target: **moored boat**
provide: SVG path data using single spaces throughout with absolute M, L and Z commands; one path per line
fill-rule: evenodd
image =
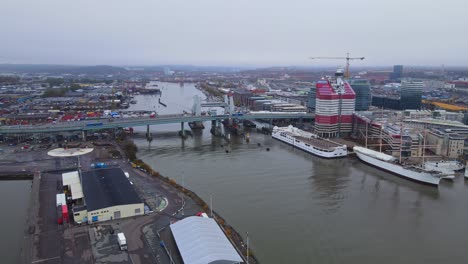
M 340 144 L 327 139 L 322 138 L 312 133 L 307 132 L 294 127 L 290 125 L 291 126 L 285 127 L 274 127 L 272 133 L 272 137 L 276 139 L 289 144 L 295 147 L 305 151 L 312 154 L 325 158 L 336 158 L 343 157 L 347 156 L 347 149 L 346 145 Z
M 407 179 L 421 183 L 438 186 L 441 179 L 445 177 L 450 178 L 450 176 L 442 173 L 433 171 L 429 171 L 413 166 L 400 164 L 396 158 L 390 155 L 362 147 L 355 146 L 353 149 L 359 159 L 365 163 Z
M 468 178 L 468 169 L 465 165 L 465 170 L 464 177 L 467 178 Z M 467 164 L 468 166 L 468 161 Z

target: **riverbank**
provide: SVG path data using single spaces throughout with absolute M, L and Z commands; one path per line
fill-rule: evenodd
M 1 171 L 0 174 L 0 181 L 5 180 L 32 180 L 33 178 L 33 172 L 31 171 Z
M 195 87 L 199 90 L 208 98 L 214 99 L 215 98 L 221 101 L 224 94 L 224 93 L 219 90 L 215 87 L 209 85 L 205 83 L 197 83 Z

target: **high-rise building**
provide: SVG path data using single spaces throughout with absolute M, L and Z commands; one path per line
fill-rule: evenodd
M 315 133 L 323 137 L 331 137 L 342 136 L 340 135 L 351 133 L 352 129 L 352 117 L 355 107 L 355 94 L 349 83 L 343 79 L 343 70 L 339 69 L 336 73 L 334 78 L 331 77 L 326 80 L 321 80 L 316 83 L 315 126 Z
M 309 93 L 308 94 L 308 104 L 307 104 L 309 112 L 311 112 L 315 110 L 316 98 L 316 84 L 313 84 L 310 89 Z
M 424 85 L 423 81 L 407 80 L 402 82 L 400 94 L 400 105 L 401 109 L 405 110 L 408 109 L 420 109 L 421 107 L 422 93 Z
M 174 73 L 175 72 L 169 69 L 171 68 L 166 67 L 162 70 L 164 71 L 164 75 L 169 76 L 173 75 Z
M 354 91 L 356 95 L 356 99 L 355 110 L 358 111 L 365 111 L 369 108 L 371 101 L 370 84 L 367 80 L 363 79 L 351 79 L 349 83 Z
M 390 76 L 390 79 L 393 80 L 397 80 L 403 77 L 403 65 L 394 65 L 393 67 L 393 71 Z
M 468 111 L 465 111 L 464 114 L 463 121 L 462 119 L 463 124 L 468 125 Z

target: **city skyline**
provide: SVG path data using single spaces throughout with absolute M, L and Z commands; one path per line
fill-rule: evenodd
M 354 66 L 373 66 L 398 64 L 419 66 L 430 65 L 465 66 L 468 55 L 458 53 L 468 44 L 468 38 L 461 34 L 468 20 L 462 13 L 465 8 L 451 8 L 455 6 L 463 7 L 466 3 L 456 0 L 451 0 L 443 5 L 415 0 L 410 2 L 401 0 L 383 3 L 365 0 L 311 3 L 303 0 L 285 2 L 260 0 L 255 2 L 243 0 L 233 3 L 210 0 L 183 3 L 179 2 L 145 1 L 137 4 L 124 1 L 82 1 L 74 3 L 47 0 L 42 2 L 27 1 L 27 9 L 22 1 L 4 3 L 0 11 L 0 23 L 10 26 L 0 28 L 0 33 L 7 41 L 3 43 L 0 52 L 0 63 L 91 65 L 99 64 L 114 65 L 159 65 L 176 64 L 261 67 L 276 66 L 335 66 L 345 64 L 341 61 L 309 60 L 310 56 L 345 56 L 347 51 L 352 56 L 365 56 L 365 61 L 353 62 Z M 434 20 L 433 10 L 437 10 L 439 17 L 451 17 L 446 20 Z

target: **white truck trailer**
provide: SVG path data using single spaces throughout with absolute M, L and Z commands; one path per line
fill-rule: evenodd
M 124 233 L 118 233 L 117 236 L 118 236 L 118 240 L 119 246 L 121 251 L 127 250 L 127 244 L 126 239 Z

